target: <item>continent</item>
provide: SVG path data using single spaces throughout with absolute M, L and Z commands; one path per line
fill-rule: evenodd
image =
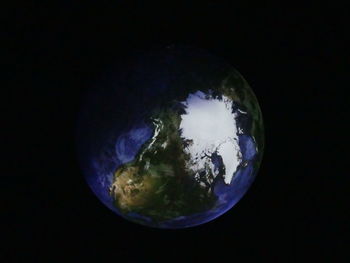
M 140 207 L 144 205 L 152 192 L 154 184 L 154 178 L 151 176 L 145 176 L 141 177 L 138 173 L 139 169 L 135 166 L 129 167 L 118 169 L 115 175 L 115 179 L 113 183 L 110 188 L 110 194 L 113 196 L 117 203 L 118 207 L 125 210 L 130 210 L 136 207 Z
M 199 212 L 204 211 L 213 205 L 216 201 L 216 196 L 210 191 L 211 187 L 209 184 L 205 190 L 195 179 L 194 172 L 187 169 L 185 164 L 190 160 L 190 156 L 184 151 L 184 142 L 180 135 L 179 125 L 181 120 L 179 112 L 175 109 L 161 109 L 153 113 L 151 120 L 154 128 L 153 136 L 144 144 L 139 152 L 133 160 L 123 165 L 116 170 L 114 174 L 113 182 L 110 188 L 110 194 L 114 200 L 114 204 L 126 216 L 130 213 L 138 213 L 148 217 L 156 221 L 162 221 L 188 215 L 194 212 Z

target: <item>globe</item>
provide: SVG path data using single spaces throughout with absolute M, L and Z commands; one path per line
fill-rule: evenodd
M 77 128 L 77 143 L 79 160 L 88 185 L 103 204 L 123 218 L 142 225 L 159 228 L 184 228 L 199 225 L 210 221 L 223 214 L 234 206 L 248 190 L 255 178 L 262 158 L 264 143 L 262 115 L 256 97 L 244 78 L 226 61 L 203 50 L 186 47 L 169 46 L 165 48 L 138 54 L 126 59 L 120 59 L 119 64 L 106 73 L 96 85 L 87 93 L 82 102 Z

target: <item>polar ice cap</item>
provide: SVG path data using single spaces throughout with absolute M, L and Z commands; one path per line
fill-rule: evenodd
M 191 161 L 187 166 L 194 171 L 198 171 L 209 167 L 214 171 L 213 165 L 211 161 L 211 155 L 215 152 L 222 157 L 225 168 L 224 180 L 226 184 L 230 184 L 233 177 L 242 159 L 242 155 L 238 144 L 238 140 L 236 118 L 236 113 L 232 112 L 232 100 L 224 96 L 220 99 L 206 96 L 201 90 L 187 96 L 187 100 L 181 103 L 185 106 L 185 114 L 181 115 L 181 124 L 180 122 L 181 136 L 183 139 L 193 141 L 185 150 L 191 157 Z M 216 176 L 215 172 L 212 173 Z

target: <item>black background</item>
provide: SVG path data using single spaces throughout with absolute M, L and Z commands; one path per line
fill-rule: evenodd
M 40 4 L 28 3 L 15 5 L 3 13 L 10 30 L 4 31 L 6 68 L 3 72 L 5 86 L 10 88 L 2 97 L 5 112 L 3 144 L 5 171 L 1 177 L 1 199 L 4 240 L 0 255 L 5 263 L 19 257 L 26 261 L 30 258 L 47 262 L 50 258 L 136 262 L 166 262 L 174 259 L 192 262 L 212 262 L 226 260 L 264 260 L 288 262 L 299 262 L 307 258 L 328 261 L 335 258 L 343 258 L 342 251 L 348 243 L 345 213 L 345 197 L 340 190 L 346 190 L 344 177 L 347 175 L 339 170 L 347 142 L 342 138 L 346 113 L 345 74 L 345 8 L 334 4 L 327 6 L 286 3 L 271 5 L 231 1 L 170 2 L 157 3 L 153 1 L 119 1 L 94 3 L 62 1 Z M 250 190 L 232 210 L 210 223 L 184 230 L 161 230 L 148 228 L 125 221 L 103 206 L 88 188 L 78 166 L 75 153 L 74 127 L 81 97 L 88 88 L 99 82 L 102 75 L 116 60 L 126 58 L 136 52 L 173 44 L 182 44 L 202 48 L 229 61 L 248 81 L 258 97 L 265 121 L 266 145 L 263 161 L 256 180 Z M 120 90 L 121 96 L 128 96 L 127 91 Z

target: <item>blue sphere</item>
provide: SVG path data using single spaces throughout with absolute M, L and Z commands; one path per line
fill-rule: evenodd
M 184 47 L 166 47 L 168 48 L 142 54 L 122 63 L 87 94 L 82 104 L 78 122 L 77 142 L 80 164 L 88 184 L 96 196 L 109 208 L 124 218 L 143 225 L 160 228 L 184 228 L 199 225 L 212 220 L 223 214 L 235 205 L 246 192 L 254 180 L 262 158 L 264 143 L 263 124 L 261 112 L 256 97 L 243 77 L 225 61 L 202 50 Z

